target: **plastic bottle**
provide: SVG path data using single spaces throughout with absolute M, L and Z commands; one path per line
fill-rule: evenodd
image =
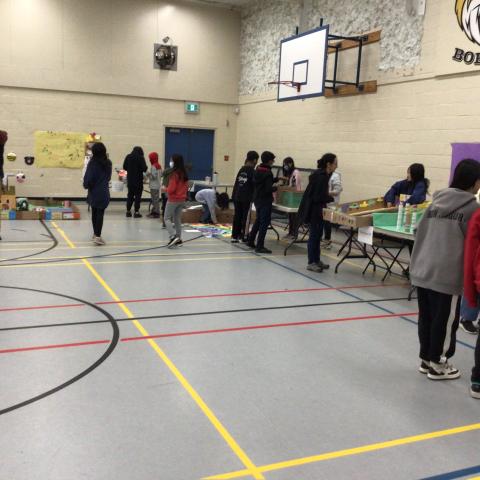
M 411 208 L 410 204 L 407 203 L 405 206 L 404 213 L 404 218 L 403 225 L 405 230 L 408 230 L 410 226 L 411 222 Z
M 395 228 L 399 229 L 402 227 L 403 221 L 404 209 L 403 202 L 400 202 L 398 207 L 397 222 L 397 227 Z
M 415 204 L 412 208 L 412 215 L 410 229 L 410 233 L 414 233 L 417 223 L 417 207 Z
M 217 185 L 218 183 L 218 173 L 216 172 L 214 172 L 212 177 L 212 181 L 213 185 Z

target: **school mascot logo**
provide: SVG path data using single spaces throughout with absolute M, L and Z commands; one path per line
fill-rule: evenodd
M 480 0 L 456 0 L 455 10 L 458 22 L 461 28 L 470 40 L 480 45 Z

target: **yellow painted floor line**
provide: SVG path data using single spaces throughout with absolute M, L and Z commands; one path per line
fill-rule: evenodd
M 338 458 L 356 455 L 411 444 L 423 441 L 455 435 L 476 430 L 480 430 L 480 423 L 479 423 L 443 430 L 427 433 L 369 445 L 348 449 L 307 457 L 261 466 L 257 469 L 263 473 L 281 470 Z M 237 478 L 241 478 L 249 475 L 249 471 L 243 470 L 204 478 L 204 480 L 227 480 Z
M 214 257 L 188 258 L 182 258 L 174 257 L 162 259 L 136 260 L 121 260 L 115 261 L 111 260 L 103 261 L 97 260 L 90 262 L 95 265 L 113 265 L 136 264 L 172 263 L 181 262 L 191 262 L 214 261 L 235 260 L 233 261 L 256 260 L 262 258 L 255 256 L 247 256 L 243 257 L 237 256 L 230 256 L 224 257 L 216 256 Z M 0 271 L 3 269 L 30 268 L 43 268 L 77 266 L 82 266 L 83 259 L 81 262 L 75 261 L 70 261 L 58 263 L 54 262 L 50 263 L 6 265 L 0 265 Z
M 148 343 L 161 359 L 202 411 L 246 468 L 247 474 L 257 480 L 265 480 L 263 476 L 251 460 L 238 444 L 198 393 L 161 348 L 153 339 L 147 339 Z M 118 305 L 128 318 L 132 319 L 135 326 L 142 336 L 147 337 L 151 335 L 138 320 L 135 320 L 135 316 L 125 304 L 121 302 L 119 297 L 100 275 L 88 260 L 83 259 L 82 262 L 100 284 L 108 293 L 114 301 L 118 302 Z M 53 226 L 72 249 L 76 248 L 75 244 L 70 240 L 63 230 L 59 228 L 55 222 L 51 222 Z
M 156 257 L 200 256 L 207 255 L 230 255 L 233 253 L 240 253 L 236 251 L 214 251 L 190 252 L 183 250 L 183 246 L 181 250 L 171 250 L 163 249 L 171 253 L 127 253 L 123 254 L 105 253 L 103 249 L 99 250 L 92 254 L 92 256 L 97 255 L 105 255 L 106 257 L 110 256 L 112 258 Z M 41 256 L 30 257 L 25 259 L 17 260 L 19 262 L 26 262 L 28 263 L 36 261 L 54 260 L 75 259 L 79 260 L 90 255 L 86 254 L 87 255 L 57 256 Z M 86 258 L 90 260 L 95 260 L 95 258 Z M 0 258 L 0 260 L 7 260 L 9 259 L 4 259 Z M 68 251 L 72 251 L 70 247 Z M 245 254 L 249 253 L 247 250 Z
M 34 246 L 28 248 L 24 247 L 7 248 L 3 248 L 4 244 L 0 242 L 0 252 L 29 252 L 40 249 Z M 135 245 L 120 244 L 115 244 L 108 242 L 107 245 L 100 247 L 104 250 L 113 247 L 117 249 L 122 247 L 126 248 L 135 249 Z M 212 242 L 205 242 L 198 240 L 195 241 L 184 246 L 193 247 L 208 246 L 212 247 Z M 165 247 L 165 242 L 160 243 L 156 242 L 149 244 L 136 245 L 138 249 L 158 247 Z M 77 246 L 77 249 L 84 249 L 99 248 L 91 242 L 88 242 L 88 245 L 81 246 Z M 65 246 L 63 243 L 54 248 L 57 250 L 70 250 L 70 246 Z M 45 246 L 46 242 L 40 245 Z

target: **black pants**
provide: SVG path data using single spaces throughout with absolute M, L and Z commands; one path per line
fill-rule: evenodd
M 251 202 L 234 201 L 234 214 L 232 232 L 232 239 L 236 239 L 240 240 L 246 236 L 246 232 L 245 232 L 248 215 L 250 208 Z
M 461 297 L 440 293 L 432 290 L 417 287 L 418 295 L 419 316 L 418 321 L 418 332 L 420 343 L 420 359 L 440 363 L 442 358 L 450 358 L 455 354 L 456 338 L 456 333 L 459 323 Z
M 102 232 L 104 217 L 104 215 L 105 209 L 101 209 L 92 207 L 91 211 L 92 217 L 92 222 L 94 234 L 95 236 L 100 237 Z
M 308 264 L 317 264 L 320 262 L 321 248 L 320 244 L 321 240 L 321 234 L 323 230 L 323 223 L 324 223 L 322 219 L 315 219 L 315 221 L 311 221 L 309 231 L 309 237 L 307 245 Z
M 249 235 L 248 242 L 253 245 L 256 245 L 256 248 L 263 248 L 266 235 L 269 226 L 271 222 L 272 206 L 272 202 L 263 202 L 261 203 L 255 203 L 256 213 L 256 220 Z
M 331 240 L 332 228 L 332 223 L 328 221 L 323 221 L 323 225 L 322 230 L 320 237 L 320 239 L 324 238 L 324 240 L 329 241 Z
M 472 374 L 471 378 L 472 382 L 480 383 L 480 335 L 477 336 L 477 341 L 475 351 L 475 362 L 474 366 L 472 370 Z
M 135 212 L 138 212 L 140 210 L 140 206 L 143 189 L 143 186 L 142 188 L 134 187 L 128 187 L 127 206 L 126 204 L 127 212 L 131 210 L 133 203 L 134 205 Z

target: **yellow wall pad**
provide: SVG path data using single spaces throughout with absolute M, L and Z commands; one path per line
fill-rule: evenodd
M 258 467 L 258 470 L 263 473 L 291 468 L 323 461 L 377 451 L 384 449 L 401 446 L 423 441 L 455 435 L 476 430 L 480 430 L 480 423 L 477 423 L 464 426 L 417 435 L 379 443 L 348 449 L 307 457 L 277 463 Z M 206 477 L 202 480 L 226 480 L 245 477 L 250 475 L 249 470 L 243 470 L 225 474 Z
M 246 468 L 247 475 L 252 476 L 257 480 L 265 480 L 263 475 L 259 472 L 257 468 L 216 416 L 201 397 L 166 354 L 153 339 L 147 339 L 148 343 L 157 354 L 199 407 L 231 449 Z M 96 279 L 108 293 L 126 315 L 133 320 L 133 324 L 144 338 L 151 335 L 149 333 L 138 320 L 135 320 L 135 316 L 125 304 L 121 302 L 119 297 L 99 274 L 88 260 L 84 259 L 82 262 Z M 52 222 L 53 226 L 72 249 L 76 248 L 67 236 L 64 231 L 60 229 L 56 223 Z
M 97 260 L 90 262 L 95 265 L 109 265 L 132 264 L 166 263 L 171 262 L 189 262 L 214 261 L 233 260 L 237 261 L 246 260 L 258 260 L 263 258 L 258 256 L 247 256 L 243 257 L 235 256 L 220 257 L 216 256 L 214 257 L 188 258 L 180 258 L 176 257 L 164 259 L 134 260 L 124 260 L 112 261 L 114 260 L 102 261 Z M 71 261 L 56 263 L 55 262 L 49 263 L 29 264 L 21 265 L 23 264 L 13 265 L 0 265 L 0 269 L 23 268 L 61 267 L 76 266 L 82 266 L 83 262 Z

